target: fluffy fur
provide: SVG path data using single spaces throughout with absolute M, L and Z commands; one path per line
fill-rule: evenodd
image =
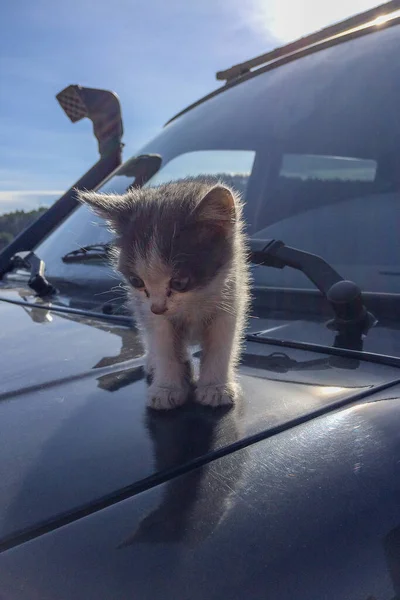
M 152 188 L 133 189 L 122 196 L 98 194 L 93 192 L 79 193 L 79 198 L 105 219 L 116 234 L 116 267 L 127 281 L 133 311 L 142 333 L 147 352 L 147 370 L 152 380 L 148 392 L 148 405 L 156 409 L 170 409 L 183 404 L 188 396 L 191 384 L 187 366 L 189 361 L 188 346 L 200 342 L 202 355 L 195 396 L 199 403 L 211 406 L 230 405 L 239 391 L 235 374 L 240 353 L 241 343 L 249 299 L 249 279 L 240 199 L 234 191 L 221 184 L 206 183 L 188 179 Z

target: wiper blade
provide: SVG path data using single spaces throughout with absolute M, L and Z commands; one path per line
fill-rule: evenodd
M 28 283 L 29 286 L 38 296 L 43 297 L 53 295 L 57 292 L 56 288 L 45 278 L 45 262 L 37 256 L 34 252 L 27 251 L 17 253 L 12 257 L 8 271 L 18 268 L 26 269 L 30 271 L 30 277 Z
M 89 261 L 96 260 L 109 260 L 111 253 L 112 244 L 109 241 L 108 243 L 104 243 L 88 245 L 69 252 L 62 257 L 62 261 L 66 263 L 76 263 Z
M 335 315 L 334 319 L 328 322 L 328 327 L 338 332 L 340 340 L 340 345 L 353 346 L 360 343 L 361 339 L 377 322 L 376 318 L 367 310 L 363 302 L 360 288 L 353 282 L 346 280 L 330 265 L 322 258 L 313 254 L 287 246 L 280 240 L 270 240 L 250 239 L 251 261 L 255 264 L 281 269 L 288 266 L 303 272 L 309 279 L 323 294 L 331 306 Z

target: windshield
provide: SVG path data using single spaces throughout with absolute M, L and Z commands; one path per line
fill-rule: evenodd
M 318 52 L 265 73 L 232 88 L 191 110 L 169 125 L 141 153 L 158 153 L 162 158 L 162 167 L 146 185 L 153 185 L 187 176 L 213 176 L 240 190 L 245 200 L 245 216 L 248 233 L 256 238 L 279 238 L 287 244 L 319 255 L 334 266 L 343 277 L 354 281 L 366 292 L 400 294 L 400 153 L 399 149 L 400 123 L 398 104 L 400 97 L 400 64 L 397 59 L 400 43 L 397 26 Z M 38 246 L 36 252 L 46 262 L 46 272 L 49 277 L 84 283 L 103 281 L 104 287 L 115 286 L 115 274 L 103 263 L 64 263 L 61 256 L 82 246 L 107 242 L 112 238 L 101 219 L 96 217 L 85 207 L 79 207 L 60 227 Z M 302 273 L 289 269 L 277 270 L 261 267 L 254 270 L 254 286 L 261 288 L 309 289 L 313 286 Z M 134 181 L 126 167 L 122 167 L 99 191 L 123 193 Z

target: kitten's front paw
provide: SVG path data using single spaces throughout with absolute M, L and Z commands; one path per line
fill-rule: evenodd
M 198 386 L 195 393 L 195 397 L 197 402 L 204 405 L 213 407 L 226 406 L 232 406 L 236 397 L 237 397 L 238 391 L 236 384 L 232 383 L 227 383 L 227 384 Z
M 152 384 L 148 390 L 148 398 L 147 405 L 151 408 L 158 410 L 169 410 L 181 406 L 187 399 L 189 391 L 186 387 L 174 387 Z

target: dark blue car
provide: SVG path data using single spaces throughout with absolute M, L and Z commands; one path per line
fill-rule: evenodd
M 73 187 L 0 254 L 0 598 L 7 600 L 392 600 L 400 597 L 400 31 L 399 2 L 393 2 L 217 75 L 227 83 L 174 118 L 141 152 L 121 165 L 122 124 L 116 95 L 71 85 L 58 96 L 70 119 L 91 118 L 99 144 L 100 160 L 74 187 L 122 193 L 131 185 L 149 186 L 185 176 L 214 176 L 236 187 L 244 195 L 246 224 L 252 251 L 253 300 L 252 313 L 240 369 L 243 398 L 230 410 L 213 410 L 190 403 L 166 415 L 147 409 L 143 349 L 135 325 L 126 309 L 121 280 L 107 262 L 112 236 L 102 221 L 77 203 Z

